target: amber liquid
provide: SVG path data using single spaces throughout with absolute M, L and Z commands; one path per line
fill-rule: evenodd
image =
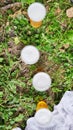
M 30 24 L 34 27 L 37 28 L 41 26 L 42 25 L 42 21 L 37 22 L 30 20 Z

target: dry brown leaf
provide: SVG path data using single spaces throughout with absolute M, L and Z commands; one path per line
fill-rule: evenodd
M 47 4 L 46 6 L 46 11 L 49 11 L 50 9 L 50 8 Z
M 22 11 L 23 16 L 24 15 L 27 15 L 27 12 L 26 11 Z
M 8 48 L 8 52 L 11 52 L 12 50 L 12 48 Z
M 67 21 L 65 19 L 62 23 L 61 21 L 60 24 L 62 28 L 66 28 L 67 26 Z
M 8 23 L 7 21 L 6 26 L 9 26 L 9 22 Z
M 60 48 L 60 50 L 59 48 L 60 52 L 64 53 L 65 51 L 65 50 Z
M 73 7 L 70 8 L 66 10 L 66 15 L 70 18 L 72 18 L 73 16 Z
M 60 7 L 58 7 L 55 12 L 56 16 L 57 15 L 61 13 L 61 11 Z
M 65 44 L 62 46 L 66 49 L 69 48 L 70 45 L 69 44 Z

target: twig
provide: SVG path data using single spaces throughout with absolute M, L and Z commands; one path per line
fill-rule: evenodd
M 22 6 L 21 2 L 14 2 L 16 3 L 9 4 L 1 8 L 1 11 L 5 11 L 9 9 L 17 7 L 20 8 Z

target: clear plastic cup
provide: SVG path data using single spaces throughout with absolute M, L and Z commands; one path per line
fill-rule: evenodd
M 31 25 L 36 28 L 40 27 L 42 23 L 42 20 L 45 18 L 46 14 L 46 9 L 44 5 L 38 2 L 36 2 L 32 3 L 28 8 L 28 12 L 27 10 L 28 14 L 28 17 L 29 15 Z
M 32 64 L 36 64 L 34 63 L 38 62 L 39 58 L 40 58 L 40 54 L 37 48 L 31 45 L 27 45 L 29 46 L 26 46 L 22 49 L 21 54 L 21 60 L 27 64 L 31 65 Z
M 21 128 L 17 127 L 15 128 L 11 129 L 13 130 L 21 130 Z
M 43 72 L 40 72 L 35 75 L 34 76 L 32 82 L 32 83 L 34 87 L 37 91 L 44 91 L 48 90 L 51 86 L 51 79 L 49 75 L 47 73 Z
M 37 123 L 40 127 L 47 127 L 50 122 L 51 122 L 52 116 L 52 112 L 47 109 L 44 108 L 39 110 L 35 113 L 34 117 Z

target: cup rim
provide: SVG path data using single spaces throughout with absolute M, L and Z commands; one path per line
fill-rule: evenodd
M 44 72 L 39 72 L 33 76 L 34 76 L 32 80 L 33 87 L 38 91 L 45 91 L 48 90 L 51 87 L 51 82 L 52 82 L 51 79 L 50 75 Z M 42 84 L 42 81 L 43 83 L 45 82 L 45 84 Z M 46 80 L 46 82 L 44 80 Z M 41 86 L 39 86 L 40 84 Z M 36 83 L 37 83 L 37 86 Z M 41 82 L 39 83 L 39 82 Z M 44 81 L 44 82 L 43 81 Z
M 34 118 L 36 122 L 37 125 L 41 127 L 48 127 L 48 123 L 49 125 L 52 119 L 52 113 L 49 109 L 45 108 L 41 108 L 43 109 L 39 109 L 38 112 L 37 110 L 34 116 Z M 50 117 L 47 122 L 43 124 L 44 123 L 40 123 L 39 119 L 37 119 L 38 113 L 39 115 L 41 111 L 42 112 L 45 111 Z M 48 116 L 47 115 L 47 117 L 48 117 Z
M 46 15 L 46 9 L 44 5 L 42 3 L 38 2 L 35 2 L 30 5 L 29 6 L 27 12 L 29 17 L 32 21 L 39 22 L 43 20 Z M 38 11 L 38 10 L 40 10 L 39 14 Z M 36 10 L 37 10 L 37 11 L 36 12 Z
M 40 57 L 40 52 L 39 51 L 35 46 L 31 45 L 28 45 L 24 47 L 21 51 L 21 59 L 24 63 L 25 61 L 25 64 L 30 64 L 28 65 L 35 64 L 37 61 L 38 63 L 38 61 Z M 31 55 L 26 55 L 29 53 L 25 54 L 25 52 L 29 51 L 28 52 L 30 51 L 30 48 L 32 53 L 34 51 L 35 52 L 34 55 L 36 56 L 32 57 L 35 59 L 33 60 L 30 56 Z M 31 58 L 31 60 L 29 59 Z

